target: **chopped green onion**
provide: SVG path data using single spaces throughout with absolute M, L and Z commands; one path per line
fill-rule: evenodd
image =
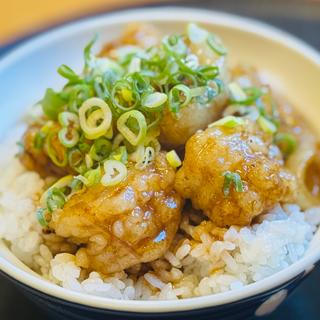
M 68 128 L 62 128 L 58 133 L 59 141 L 60 139 L 61 144 L 67 148 L 71 148 L 75 146 L 78 143 L 79 139 L 79 133 L 74 129 L 69 130 Z
M 80 82 L 82 81 L 78 75 L 69 67 L 63 64 L 57 70 L 60 75 L 65 78 L 72 82 Z
M 205 86 L 200 86 L 202 87 L 198 87 L 190 89 L 191 98 L 192 97 L 196 97 L 205 95 L 207 92 L 207 87 Z
M 63 107 L 66 103 L 64 99 L 62 99 L 58 93 L 54 92 L 54 90 L 50 88 L 48 89 L 47 89 L 44 97 L 41 102 L 42 108 L 45 115 L 50 119 L 55 120 Z
M 185 55 L 187 52 L 187 47 L 183 40 L 181 36 L 176 35 L 172 35 L 170 36 L 164 37 L 162 41 L 164 48 L 168 53 L 174 56 L 178 56 Z
M 68 154 L 68 160 L 70 167 L 74 169 L 76 168 L 82 163 L 83 159 L 83 154 L 79 149 L 75 148 L 75 149 L 70 150 Z
M 245 124 L 245 122 L 242 118 L 233 116 L 227 116 L 217 121 L 212 123 L 208 126 L 209 128 L 213 127 L 217 127 L 221 126 L 224 127 L 233 128 L 237 126 L 240 126 Z
M 141 69 L 141 59 L 138 57 L 133 57 L 128 68 L 128 72 L 131 73 L 139 72 Z
M 155 149 L 149 146 L 145 148 L 143 158 L 142 156 L 142 161 L 137 162 L 135 166 L 138 169 L 142 170 L 147 166 L 154 160 L 155 156 Z
M 180 166 L 181 166 L 182 163 L 181 160 L 175 150 L 171 150 L 171 151 L 166 153 L 166 158 L 171 167 L 176 168 Z
M 115 160 L 120 161 L 125 164 L 127 163 L 128 159 L 128 154 L 127 150 L 125 146 L 120 146 L 110 154 L 110 159 L 111 159 Z
M 158 92 L 154 92 L 143 97 L 142 102 L 142 108 L 143 106 L 145 110 L 151 112 L 159 112 L 162 108 L 164 104 L 167 100 L 167 95 L 163 93 Z
M 131 75 L 130 76 L 131 82 L 132 80 L 133 88 L 140 94 L 144 93 L 150 90 L 150 82 L 148 78 L 146 77 L 145 77 L 139 73 L 136 72 Z
M 190 89 L 186 86 L 182 84 L 180 84 L 175 86 L 170 90 L 169 95 L 169 106 L 170 110 L 174 113 L 178 113 L 180 109 L 188 105 L 192 99 Z
M 89 187 L 99 183 L 101 179 L 101 170 L 100 166 L 95 169 L 92 169 L 88 171 L 84 174 L 85 181 L 86 181 L 85 185 Z
M 226 55 L 228 51 L 227 50 L 225 46 L 223 44 L 221 40 L 217 35 L 213 34 L 209 34 L 207 38 L 207 43 L 210 48 L 217 54 L 221 56 Z
M 119 131 L 123 136 L 131 145 L 135 146 L 139 144 L 145 138 L 147 130 L 147 124 L 144 116 L 140 111 L 134 110 L 132 110 L 125 113 L 120 116 L 117 122 L 117 127 Z M 128 120 L 132 120 L 130 119 L 135 119 L 135 123 L 138 127 L 138 133 L 134 133 L 127 125 Z
M 43 208 L 39 208 L 38 210 L 37 208 L 36 214 L 36 218 L 40 225 L 44 228 L 48 227 L 48 222 L 46 216 L 48 214 L 47 210 Z
M 243 183 L 239 174 L 235 172 L 233 172 L 227 171 L 223 173 L 224 178 L 223 192 L 225 196 L 228 196 L 230 193 L 230 189 L 232 184 L 234 185 L 236 192 L 244 192 L 244 187 Z
M 89 154 L 86 154 L 85 157 L 85 162 L 87 169 L 93 168 L 92 167 L 94 163 L 93 162 L 93 160 Z
M 59 113 L 58 118 L 58 120 L 59 122 L 62 127 L 67 127 L 71 126 L 77 128 L 79 128 L 80 125 L 78 116 L 75 114 L 71 112 L 66 112 L 68 111 Z
M 266 118 L 262 116 L 260 116 L 257 121 L 257 122 L 263 131 L 269 134 L 274 134 L 277 130 L 277 128 L 275 124 Z
M 67 153 L 65 148 L 60 142 L 60 140 L 57 132 L 50 132 L 46 138 L 45 147 L 48 155 L 52 161 L 53 163 L 59 167 L 64 167 L 66 166 L 68 161 L 67 157 Z
M 292 134 L 288 133 L 277 133 L 275 136 L 274 140 L 275 144 L 279 147 L 285 158 L 289 155 L 295 151 L 297 145 L 297 141 L 295 137 Z
M 122 162 L 114 160 L 108 160 L 104 162 L 104 171 L 105 173 L 101 179 L 101 184 L 105 186 L 113 186 L 118 184 L 124 180 L 127 176 L 127 168 Z
M 202 42 L 206 41 L 206 40 L 208 36 L 208 31 L 199 27 L 198 25 L 193 23 L 189 23 L 187 27 L 187 31 L 189 40 L 193 43 L 196 44 L 202 43 Z
M 129 82 L 124 80 L 121 80 L 116 82 L 116 83 L 113 87 L 111 93 L 111 98 L 113 105 L 121 111 L 128 111 L 133 109 L 137 106 L 140 101 L 140 96 L 138 92 L 134 90 L 132 86 Z
M 45 142 L 46 134 L 41 131 L 38 131 L 35 136 L 34 139 L 34 147 L 35 149 L 40 150 L 43 148 Z
M 108 140 L 104 138 L 98 138 L 100 139 L 96 140 L 95 141 L 91 147 L 89 153 L 92 159 L 96 161 L 101 161 L 107 158 L 110 154 L 112 150 L 112 143 Z
M 235 102 L 242 102 L 247 100 L 247 96 L 245 92 L 237 83 L 233 82 L 229 84 L 228 87 L 229 90 L 231 95 L 231 100 Z
M 87 71 L 89 70 L 92 59 L 93 59 L 92 48 L 96 41 L 97 41 L 98 35 L 96 34 L 86 46 L 84 49 L 84 53 L 85 67 L 85 71 Z
M 46 201 L 47 207 L 49 212 L 53 212 L 56 210 L 61 209 L 64 205 L 66 201 L 65 195 L 63 193 L 60 189 L 53 187 L 55 188 L 50 188 L 48 192 L 46 197 Z
M 61 178 L 56 182 L 48 189 L 43 193 L 40 199 L 40 204 L 44 207 L 46 206 L 47 198 L 50 190 L 55 189 L 63 189 L 70 186 L 71 183 L 73 179 L 73 177 L 72 175 L 68 175 Z
M 87 139 L 93 140 L 98 138 L 106 134 L 111 126 L 112 116 L 111 110 L 106 102 L 99 98 L 90 98 L 83 103 L 79 110 L 79 115 L 80 125 L 85 134 Z M 100 108 L 92 112 L 87 119 L 86 113 L 95 107 Z

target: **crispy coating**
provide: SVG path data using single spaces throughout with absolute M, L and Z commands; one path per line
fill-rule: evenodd
M 212 52 L 204 54 L 203 51 L 194 50 L 200 62 L 205 63 L 209 65 L 215 63 L 219 66 L 220 72 L 219 78 L 224 85 L 220 94 L 207 104 L 201 104 L 195 101 L 182 109 L 180 111 L 175 117 L 166 107 L 160 126 L 161 131 L 160 136 L 160 142 L 167 148 L 176 148 L 185 144 L 190 137 L 199 129 L 204 129 L 211 123 L 221 117 L 222 110 L 226 105 L 228 98 L 228 94 L 225 89 L 225 85 L 228 81 L 229 77 L 226 60 L 224 57 L 216 59 Z
M 54 213 L 50 226 L 57 234 L 82 247 L 77 251 L 77 262 L 81 267 L 101 272 L 106 274 L 121 271 L 142 262 L 152 261 L 162 256 L 169 246 L 178 229 L 183 200 L 173 189 L 175 172 L 168 164 L 164 154 L 159 154 L 154 163 L 143 170 L 130 168 L 125 182 L 113 187 L 106 187 L 99 185 L 89 188 L 84 192 L 73 196 L 66 204 L 63 209 Z
M 219 227 L 234 225 L 244 226 L 250 224 L 253 218 L 272 207 L 279 202 L 293 200 L 295 188 L 295 177 L 283 167 L 283 163 L 279 149 L 271 144 L 270 138 L 261 132 L 252 124 L 231 129 L 219 127 L 213 127 L 197 133 L 187 142 L 185 158 L 182 167 L 176 175 L 175 188 L 184 198 L 190 198 L 195 209 L 200 209 Z M 235 172 L 239 174 L 243 182 L 244 192 L 236 192 L 232 184 L 228 197 L 223 192 L 225 178 L 222 174 L 227 171 Z

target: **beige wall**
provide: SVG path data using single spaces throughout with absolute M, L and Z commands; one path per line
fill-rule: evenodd
M 0 0 L 0 46 L 13 41 L 18 38 L 24 36 L 42 28 L 62 22 L 71 18 L 74 18 L 91 14 L 104 10 L 138 4 L 155 2 L 155 0 L 71 0 Z

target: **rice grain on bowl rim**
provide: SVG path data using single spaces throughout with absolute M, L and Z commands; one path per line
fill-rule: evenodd
M 45 183 L 36 173 L 26 171 L 14 155 L 18 151 L 13 143 L 18 135 L 13 135 L 1 148 L 1 154 L 7 155 L 1 159 L 0 169 L 3 173 L 0 182 L 0 237 L 4 239 L 13 253 L 28 266 L 37 272 L 45 279 L 67 289 L 87 294 L 114 299 L 133 300 L 169 300 L 220 293 L 239 289 L 246 285 L 270 276 L 294 263 L 304 256 L 320 221 L 320 208 L 315 207 L 302 212 L 296 204 L 278 205 L 251 227 L 230 227 L 219 240 L 220 231 L 207 221 L 195 227 L 193 219 L 197 219 L 191 214 L 183 219 L 172 251 L 167 251 L 162 259 L 152 262 L 153 270 L 139 276 L 139 269 L 120 272 L 108 277 L 95 272 L 85 275 L 76 264 L 76 256 L 69 253 L 60 253 L 54 257 L 47 245 L 35 216 L 36 203 L 43 191 Z M 191 238 L 180 241 L 182 232 Z M 54 241 L 61 241 L 57 237 Z

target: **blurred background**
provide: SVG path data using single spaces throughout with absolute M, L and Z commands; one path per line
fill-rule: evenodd
M 313 46 L 320 51 L 320 0 L 213 0 L 199 1 L 191 0 L 187 1 L 125 0 L 2 0 L 0 8 L 0 57 L 14 47 L 41 32 L 52 28 L 58 25 L 86 17 L 93 16 L 116 10 L 122 10 L 142 6 L 152 6 L 165 5 L 186 6 L 211 10 L 218 10 L 256 18 L 279 27 L 299 37 Z M 317 267 L 305 282 L 282 304 L 278 310 L 271 315 L 260 319 L 269 320 L 288 319 L 293 320 L 304 319 L 313 320 L 320 319 L 320 296 L 317 289 L 320 284 L 320 267 Z M 39 320 L 47 319 L 47 316 L 40 311 L 10 283 L 0 276 L 0 320 L 15 320 L 23 318 L 25 320 Z

